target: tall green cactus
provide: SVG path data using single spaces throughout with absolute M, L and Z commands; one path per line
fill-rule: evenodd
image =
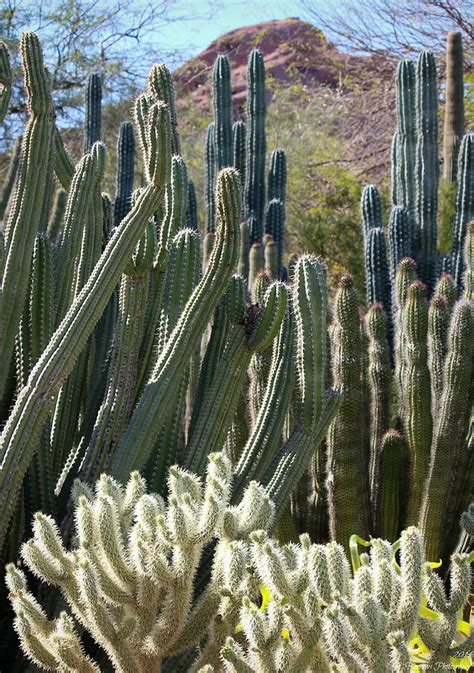
M 457 182 L 456 205 L 456 210 L 453 234 L 453 276 L 457 287 L 458 295 L 461 296 L 463 285 L 463 277 L 465 268 L 464 261 L 464 242 L 466 235 L 467 223 L 474 218 L 474 133 L 470 133 L 463 138 L 460 145 L 458 157 Z
M 0 500 L 1 506 L 0 539 L 3 543 L 8 524 L 23 477 L 37 448 L 37 438 L 47 418 L 51 403 L 59 388 L 70 373 L 118 283 L 123 270 L 128 263 L 143 231 L 144 225 L 157 209 L 163 199 L 165 183 L 169 176 L 171 147 L 171 128 L 168 110 L 162 103 L 154 106 L 149 132 L 155 154 L 153 164 L 148 163 L 149 184 L 140 196 L 134 208 L 115 231 L 87 281 L 61 322 L 31 373 L 26 385 L 20 391 L 7 423 L 0 437 Z M 48 120 L 50 107 L 45 78 L 43 80 L 41 55 L 36 35 L 26 34 L 22 38 L 27 74 L 26 81 L 30 91 L 34 91 L 33 80 L 38 88 L 31 97 L 31 106 L 33 113 L 32 127 L 25 135 L 27 150 L 23 158 L 30 157 L 29 141 L 38 120 L 40 128 Z M 41 143 L 37 143 L 36 151 L 41 147 Z M 32 206 L 29 200 L 28 209 Z
M 215 124 L 211 123 L 207 128 L 206 137 L 206 170 L 205 193 L 206 219 L 206 232 L 211 233 L 215 231 L 215 208 L 214 195 L 216 175 L 216 157 L 215 134 Z
M 364 442 L 364 430 L 361 422 L 364 412 L 364 395 L 362 377 L 363 358 L 361 324 L 359 313 L 357 292 L 349 275 L 344 275 L 341 279 L 335 301 L 334 317 L 335 321 L 331 334 L 333 357 L 333 384 L 343 391 L 342 402 L 328 433 L 327 483 L 330 519 L 331 538 L 347 546 L 350 535 L 354 533 L 366 538 L 370 529 L 369 474 L 368 468 L 369 460 Z
M 90 73 L 87 78 L 85 93 L 85 114 L 84 131 L 83 152 L 86 153 L 90 151 L 94 143 L 101 140 L 102 92 L 102 87 L 101 76 L 97 73 Z
M 444 179 L 450 181 L 456 181 L 457 155 L 460 142 L 464 134 L 464 93 L 462 36 L 460 32 L 448 32 L 446 46 L 446 77 L 445 100 L 443 146 L 443 157 L 444 161 L 443 172 Z
M 404 312 L 404 322 L 406 342 L 405 352 L 406 364 L 405 376 L 402 384 L 406 390 L 406 407 L 404 411 L 404 423 L 410 458 L 410 498 L 408 508 L 408 520 L 416 522 L 422 500 L 424 483 L 428 475 L 432 436 L 431 395 L 431 384 L 428 363 L 427 333 L 428 329 L 428 307 L 425 296 L 426 288 L 421 281 L 415 281 L 409 286 Z
M 117 161 L 116 194 L 114 204 L 114 226 L 117 226 L 127 214 L 131 207 L 131 198 L 133 189 L 134 175 L 135 149 L 135 141 L 133 127 L 130 122 L 124 122 L 120 125 L 117 147 Z
M 6 212 L 10 197 L 13 191 L 14 186 L 19 166 L 22 142 L 22 138 L 20 135 L 16 141 L 10 160 L 7 174 L 4 180 L 0 193 L 0 220 L 3 220 Z
M 230 73 L 230 64 L 226 55 L 218 55 L 214 65 L 213 74 L 213 98 L 214 120 L 214 142 L 216 150 L 216 171 L 232 165 L 233 154 L 232 131 L 232 107 Z
M 12 92 L 12 84 L 13 84 L 11 67 L 8 50 L 4 42 L 0 42 L 0 82 L 1 86 L 0 95 L 0 122 L 3 122 L 3 120 L 7 114 Z
M 418 58 L 416 69 L 416 114 L 417 136 L 415 171 L 416 195 L 415 232 L 415 247 L 418 251 L 420 277 L 431 290 L 434 286 L 436 271 L 437 217 L 439 170 L 438 143 L 438 100 L 436 66 L 433 54 L 423 51 Z
M 244 195 L 246 168 L 246 127 L 244 122 L 239 120 L 234 123 L 232 129 L 232 161 L 233 165 L 239 173 L 241 180 L 242 195 Z
M 446 515 L 453 511 L 448 502 L 455 497 L 457 480 L 455 476 L 464 477 L 463 471 L 457 472 L 466 459 L 461 455 L 463 443 L 468 429 L 470 409 L 466 402 L 472 383 L 471 377 L 473 369 L 473 344 L 472 333 L 474 326 L 472 306 L 466 300 L 461 300 L 455 306 L 450 328 L 448 352 L 445 362 L 443 379 L 444 385 L 437 416 L 431 452 L 431 460 L 420 517 L 421 528 L 426 532 L 426 552 L 429 559 L 436 560 L 443 555 L 446 548 L 445 527 L 448 523 Z M 466 501 L 462 507 L 467 507 L 472 494 L 465 494 Z
M 238 173 L 233 169 L 225 169 L 219 173 L 216 190 L 216 204 L 218 227 L 214 246 L 205 274 L 191 296 L 165 348 L 160 354 L 122 440 L 113 467 L 114 475 L 128 475 L 132 466 L 143 467 L 148 459 L 155 442 L 163 419 L 172 409 L 174 402 L 173 392 L 181 380 L 180 373 L 195 351 L 204 330 L 231 275 L 237 260 L 240 217 L 240 190 Z
M 395 144 L 395 154 L 392 169 L 392 204 L 405 208 L 408 212 L 411 219 L 411 239 L 414 235 L 415 195 L 416 191 L 415 186 L 416 121 L 415 104 L 415 69 L 413 63 L 407 60 L 401 60 L 398 65 L 396 75 L 396 91 L 397 127 Z
M 28 124 L 24 134 L 20 162 L 15 190 L 12 196 L 12 203 L 4 229 L 4 260 L 0 306 L 0 353 L 3 363 L 9 363 L 13 352 L 15 338 L 27 293 L 33 246 L 41 215 L 47 214 L 52 184 L 51 159 L 54 151 L 53 134 L 53 111 L 49 88 L 49 82 L 43 63 L 42 51 L 37 36 L 32 33 L 24 33 L 21 38 L 20 45 L 30 116 Z M 5 364 L 0 373 L 0 397 L 3 396 L 9 367 Z
M 266 114 L 265 89 L 265 78 L 264 59 L 262 54 L 258 49 L 254 49 L 249 55 L 247 73 L 247 84 L 248 88 L 247 103 L 247 156 L 245 194 L 246 215 L 247 219 L 251 217 L 255 218 L 255 225 L 250 233 L 251 241 L 260 243 L 263 235 L 265 196 L 265 169 L 266 147 L 265 122 Z

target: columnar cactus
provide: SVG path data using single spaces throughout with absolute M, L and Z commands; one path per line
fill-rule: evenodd
M 158 103 L 152 109 L 152 125 L 148 130 L 154 151 L 154 161 L 148 164 L 149 183 L 137 200 L 136 205 L 115 231 L 84 286 L 77 295 L 30 374 L 27 384 L 20 391 L 8 420 L 0 437 L 0 540 L 3 541 L 23 477 L 37 448 L 36 441 L 48 416 L 51 403 L 64 381 L 68 377 L 118 283 L 123 270 L 128 263 L 148 219 L 155 213 L 163 198 L 164 186 L 169 175 L 171 160 L 171 126 L 167 107 Z M 30 148 L 31 137 L 43 127 L 42 137 L 48 137 L 48 129 L 52 129 L 51 110 L 46 78 L 42 73 L 41 54 L 36 36 L 28 33 L 22 39 L 27 85 L 31 94 L 32 124 L 25 134 L 23 157 L 26 163 L 18 183 L 19 195 L 25 188 L 30 171 L 35 171 L 35 184 L 40 187 L 36 166 L 40 161 L 43 166 L 46 148 L 42 148 L 42 158 L 32 162 L 31 152 L 38 152 L 42 146 L 37 140 Z M 34 201 L 21 200 L 11 212 L 9 235 L 11 256 L 17 244 L 16 225 L 22 224 L 22 247 L 24 251 L 27 241 L 25 234 L 24 209 L 33 217 L 32 205 Z M 41 199 L 35 212 L 41 212 Z M 4 287 L 7 271 L 8 263 L 4 273 Z M 2 338 L 2 345 L 5 349 L 6 339 Z M 51 141 L 48 147 L 55 147 Z M 44 170 L 39 175 L 44 178 Z M 42 200 L 45 191 L 43 184 Z
M 22 142 L 22 138 L 20 135 L 16 141 L 11 157 L 8 168 L 8 171 L 0 191 L 0 220 L 3 220 L 6 212 L 10 197 L 12 193 L 14 186 L 18 170 L 20 159 Z
M 466 235 L 467 225 L 474 217 L 474 133 L 466 135 L 462 140 L 459 149 L 458 160 L 456 205 L 456 210 L 453 234 L 453 276 L 457 287 L 458 297 L 462 292 L 465 267 L 464 262 L 464 242 Z
M 2 87 L 0 93 L 0 122 L 2 122 L 8 111 L 12 90 L 12 74 L 8 50 L 4 42 L 0 42 L 0 83 Z
M 84 133 L 83 150 L 85 154 L 90 151 L 94 143 L 101 139 L 102 91 L 102 87 L 101 76 L 97 73 L 90 73 L 87 78 L 85 93 L 85 112 Z
M 402 383 L 406 391 L 404 414 L 403 418 L 410 459 L 410 498 L 408 508 L 408 520 L 416 523 L 422 500 L 424 483 L 428 475 L 431 447 L 433 422 L 431 414 L 431 384 L 428 363 L 427 333 L 428 327 L 428 307 L 425 296 L 426 289 L 421 281 L 415 281 L 409 286 L 404 312 L 404 326 L 406 342 L 405 352 L 406 366 Z
M 261 242 L 263 234 L 263 227 L 265 199 L 265 165 L 266 147 L 265 124 L 266 111 L 265 94 L 265 75 L 263 55 L 258 49 L 254 49 L 249 56 L 247 74 L 248 93 L 247 102 L 247 158 L 245 192 L 246 218 L 255 217 L 256 225 L 250 233 L 252 242 Z
M 24 33 L 21 39 L 20 46 L 30 117 L 24 134 L 16 184 L 7 220 L 3 230 L 4 238 L 4 259 L 0 305 L 0 353 L 3 362 L 9 363 L 13 352 L 15 338 L 27 293 L 32 253 L 40 217 L 47 214 L 52 184 L 53 132 L 53 111 L 48 78 L 44 67 L 42 52 L 37 36 L 32 33 Z M 0 397 L 3 396 L 8 374 L 8 364 L 0 372 Z
M 344 275 L 341 279 L 335 301 L 334 317 L 335 321 L 331 331 L 333 358 L 332 370 L 333 384 L 343 391 L 342 402 L 328 433 L 327 482 L 331 538 L 346 546 L 350 536 L 353 532 L 365 538 L 370 530 L 369 473 L 368 469 L 369 459 L 364 440 L 364 432 L 362 420 L 364 411 L 364 388 L 362 378 L 363 359 L 361 325 L 359 313 L 357 292 L 349 275 Z
M 444 126 L 443 145 L 443 157 L 444 161 L 443 172 L 444 179 L 450 181 L 456 181 L 457 155 L 460 142 L 464 134 L 464 92 L 463 69 L 463 56 L 462 37 L 460 32 L 448 32 L 446 46 L 446 76 Z
M 395 154 L 392 169 L 392 203 L 407 210 L 411 219 L 411 225 L 412 239 L 414 232 L 415 196 L 415 177 L 416 127 L 415 98 L 415 69 L 412 62 L 403 59 L 398 65 L 396 76 L 397 129 L 394 142 Z
M 436 268 L 437 216 L 439 169 L 438 146 L 438 95 L 437 88 L 436 67 L 434 56 L 428 52 L 422 52 L 418 59 L 416 69 L 416 114 L 417 136 L 415 171 L 416 193 L 415 234 L 415 250 L 419 250 L 419 272 L 421 278 L 429 288 L 433 288 Z
M 209 234 L 215 231 L 215 209 L 214 196 L 216 173 L 216 157 L 215 134 L 215 123 L 210 123 L 207 129 L 206 136 L 206 170 L 205 193 L 206 217 L 206 230 Z
M 130 122 L 123 122 L 120 127 L 117 148 L 117 165 L 116 188 L 116 195 L 114 203 L 114 226 L 117 226 L 127 214 L 131 207 L 131 198 L 133 189 L 134 175 L 135 149 L 135 141 L 133 127 Z
M 420 522 L 423 530 L 430 533 L 426 537 L 427 555 L 429 559 L 434 560 L 444 554 L 446 517 L 454 510 L 448 501 L 456 497 L 453 489 L 457 473 L 461 479 L 464 475 L 463 468 L 468 456 L 462 456 L 462 446 L 467 432 L 471 410 L 465 400 L 469 393 L 473 363 L 473 344 L 472 333 L 474 326 L 472 307 L 467 301 L 461 300 L 455 306 L 450 328 L 448 352 L 444 366 L 443 381 L 444 385 L 437 414 L 437 421 L 435 426 L 428 477 L 424 494 Z M 466 500 L 462 506 L 464 510 L 473 494 L 462 494 Z
M 233 157 L 232 128 L 232 107 L 230 73 L 230 64 L 226 55 L 219 55 L 215 62 L 213 72 L 213 98 L 214 120 L 214 143 L 216 150 L 216 170 L 231 166 Z

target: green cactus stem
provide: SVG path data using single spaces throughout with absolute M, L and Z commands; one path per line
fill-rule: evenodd
M 438 187 L 439 177 L 438 137 L 438 98 L 436 65 L 433 55 L 429 52 L 422 52 L 418 59 L 416 69 L 416 114 L 417 136 L 415 172 L 416 191 L 415 236 L 415 248 L 419 265 L 419 275 L 431 292 L 435 281 L 436 265 Z
M 119 224 L 129 211 L 131 207 L 131 198 L 133 189 L 134 175 L 135 147 L 135 143 L 133 127 L 130 122 L 124 122 L 120 125 L 117 147 L 117 165 L 116 188 L 116 195 L 114 203 L 114 213 L 113 218 L 115 227 Z
M 462 294 L 464 273 L 465 269 L 464 260 L 464 243 L 468 222 L 474 218 L 474 132 L 467 135 L 462 139 L 459 150 L 458 159 L 456 205 L 456 210 L 453 234 L 453 249 L 452 253 L 453 263 L 453 275 L 459 297 Z
M 404 417 L 404 426 L 409 450 L 410 472 L 410 496 L 408 508 L 408 521 L 417 521 L 422 501 L 424 484 L 428 475 L 431 447 L 433 423 L 431 413 L 431 383 L 428 362 L 427 334 L 428 328 L 428 307 L 425 296 L 426 286 L 420 281 L 415 281 L 409 286 L 404 312 L 404 322 L 406 342 L 405 352 L 406 364 L 405 378 L 403 384 L 406 390 Z
M 395 166 L 393 167 L 396 177 L 392 182 L 397 184 L 395 190 L 392 185 L 392 205 L 401 206 L 407 210 L 410 218 L 412 245 L 412 250 L 410 254 L 414 254 L 413 243 L 413 230 L 415 210 L 415 167 L 416 145 L 415 78 L 415 69 L 413 63 L 408 60 L 401 60 L 398 65 L 396 76 L 396 95 L 397 117 L 396 146 Z
M 101 76 L 97 73 L 90 73 L 87 78 L 85 94 L 85 112 L 84 133 L 83 152 L 86 153 L 90 151 L 94 143 L 101 139 L 102 89 Z
M 376 484 L 373 494 L 374 510 L 374 524 L 377 535 L 392 543 L 398 539 L 401 526 L 402 501 L 402 490 L 403 468 L 406 456 L 406 444 L 402 435 L 397 430 L 389 430 L 383 437 L 381 441 Z
M 213 72 L 213 99 L 214 121 L 214 143 L 216 151 L 216 171 L 232 165 L 232 109 L 231 86 L 230 64 L 227 56 L 219 54 L 215 62 Z
M 204 275 L 191 296 L 165 348 L 160 354 L 121 442 L 113 468 L 115 474 L 128 475 L 132 466 L 141 468 L 146 464 L 163 420 L 171 410 L 174 403 L 173 391 L 180 382 L 181 378 L 180 374 L 194 352 L 237 262 L 240 215 L 240 194 L 238 173 L 233 169 L 224 169 L 218 176 L 216 191 L 216 207 L 219 226 L 211 256 Z
M 2 187 L 0 191 L 0 220 L 4 219 L 11 194 L 12 194 L 19 166 L 22 143 L 22 136 L 19 136 L 16 141 L 10 160 L 7 173 L 3 181 Z
M 8 111 L 8 109 L 12 92 L 12 84 L 13 84 L 11 67 L 8 50 L 4 42 L 0 42 L 0 83 L 1 87 L 0 92 L 0 123 L 3 121 Z
M 450 312 L 446 301 L 444 297 L 438 294 L 433 296 L 429 306 L 428 319 L 428 363 L 431 377 L 432 399 L 432 413 L 433 419 L 437 417 L 443 389 L 443 375 L 444 363 L 447 353 Z
M 363 537 L 370 533 L 370 516 L 368 457 L 364 443 L 364 434 L 361 422 L 364 412 L 364 387 L 362 378 L 363 366 L 361 323 L 359 313 L 357 292 L 354 287 L 352 279 L 347 273 L 341 279 L 335 301 L 334 317 L 335 323 L 331 333 L 333 354 L 333 385 L 343 391 L 342 402 L 328 432 L 327 483 L 330 520 L 330 531 L 332 539 L 347 547 L 350 535 L 354 533 Z
M 20 45 L 30 116 L 23 138 L 21 156 L 15 190 L 12 199 L 12 203 L 4 231 L 4 263 L 0 304 L 0 354 L 5 366 L 1 368 L 0 379 L 0 399 L 3 395 L 8 375 L 8 367 L 14 348 L 14 343 L 27 293 L 33 246 L 38 227 L 39 216 L 47 210 L 52 183 L 51 158 L 54 149 L 53 138 L 53 112 L 48 79 L 43 63 L 42 51 L 37 37 L 32 33 L 23 33 Z
M 232 161 L 233 165 L 239 173 L 241 180 L 242 195 L 244 195 L 246 168 L 246 127 L 244 122 L 239 120 L 234 123 L 232 127 Z
M 128 263 L 148 219 L 155 213 L 163 198 L 164 192 L 164 182 L 169 174 L 170 158 L 170 122 L 166 108 L 161 108 L 156 119 L 162 126 L 156 136 L 158 153 L 151 184 L 144 189 L 133 209 L 114 233 L 97 263 L 86 284 L 74 301 L 31 373 L 26 386 L 20 392 L 0 438 L 0 542 L 3 542 L 8 524 L 23 477 L 37 447 L 36 439 L 47 418 L 52 400 L 74 366 L 119 281 L 123 270 Z M 36 40 L 27 34 L 23 44 Z
M 443 172 L 444 179 L 451 182 L 456 180 L 457 154 L 460 142 L 464 134 L 464 89 L 462 36 L 460 32 L 448 32 L 446 46 L 446 77 L 444 123 L 443 148 L 444 161 Z
M 265 120 L 266 114 L 265 91 L 265 72 L 263 55 L 257 48 L 250 53 L 248 61 L 247 78 L 248 93 L 247 98 L 247 158 L 245 192 L 246 218 L 255 217 L 255 225 L 250 232 L 251 242 L 261 242 L 263 234 L 263 227 L 265 200 L 265 169 L 266 147 Z
M 461 455 L 468 452 L 464 448 L 471 410 L 468 400 L 472 392 L 473 351 L 474 347 L 472 336 L 474 325 L 472 306 L 466 300 L 461 300 L 455 305 L 450 328 L 448 352 L 444 365 L 443 390 L 434 433 L 429 472 L 423 497 L 423 502 L 420 518 L 420 525 L 425 534 L 426 553 L 428 559 L 436 560 L 445 554 L 446 546 L 445 526 L 450 524 L 447 516 L 452 509 L 448 504 L 453 498 L 456 491 L 456 475 L 461 479 L 465 475 L 457 471 L 464 463 L 466 457 Z
M 379 477 L 380 453 L 382 446 L 382 438 L 388 429 L 390 422 L 390 400 L 391 370 L 387 339 L 386 320 L 383 308 L 380 304 L 375 304 L 370 307 L 365 319 L 367 332 L 369 339 L 367 376 L 370 389 L 370 457 L 369 468 L 370 490 L 373 510 L 375 509 L 374 500 Z

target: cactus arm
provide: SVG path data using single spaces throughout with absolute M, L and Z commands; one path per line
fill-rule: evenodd
M 431 377 L 432 395 L 432 415 L 434 419 L 437 416 L 443 388 L 443 371 L 444 363 L 447 352 L 447 345 L 449 322 L 450 316 L 446 301 L 441 295 L 436 295 L 431 299 L 428 315 L 428 350 L 429 356 L 428 363 Z
M 54 168 L 55 174 L 61 186 L 65 191 L 69 191 L 72 179 L 75 171 L 75 167 L 65 148 L 62 138 L 56 126 L 54 129 L 54 144 L 55 164 Z
M 378 477 L 373 494 L 375 529 L 378 536 L 393 543 L 398 539 L 401 521 L 401 500 L 402 469 L 406 451 L 405 441 L 401 434 L 394 430 L 390 430 L 382 437 L 377 475 Z
M 243 121 L 236 121 L 232 127 L 232 161 L 233 165 L 239 173 L 241 181 L 242 194 L 244 194 L 243 190 L 245 186 L 246 154 L 246 127 Z
M 253 353 L 259 353 L 269 346 L 278 331 L 286 309 L 287 298 L 286 287 L 277 283 L 270 286 L 265 298 L 264 309 L 255 325 L 249 329 L 246 325 L 238 325 L 231 329 L 229 341 L 220 360 L 208 394 L 204 398 L 197 421 L 193 429 L 187 449 L 187 466 L 198 474 L 202 471 L 207 452 L 213 452 L 216 447 L 221 448 L 236 409 Z
M 390 395 L 391 373 L 388 345 L 386 339 L 386 319 L 382 307 L 376 304 L 371 306 L 366 316 L 366 326 L 369 339 L 369 345 L 368 354 L 369 358 L 368 373 L 368 378 L 370 389 L 370 455 L 369 470 L 371 501 L 374 510 L 374 498 L 377 487 L 382 437 L 389 428 L 390 418 Z
M 132 465 L 142 467 L 148 459 L 150 450 L 157 438 L 156 434 L 160 426 L 159 419 L 167 413 L 174 401 L 171 391 L 180 381 L 179 374 L 197 347 L 199 340 L 226 285 L 234 268 L 237 259 L 240 212 L 240 192 L 237 172 L 232 169 L 225 169 L 219 174 L 216 192 L 216 201 L 219 226 L 214 247 L 206 272 L 188 301 L 172 334 L 158 360 L 134 412 L 127 430 L 122 440 L 114 466 L 114 474 L 128 474 Z
M 425 535 L 427 558 L 436 561 L 444 551 L 446 542 L 444 538 L 445 526 L 452 526 L 453 522 L 446 519 L 450 511 L 448 504 L 456 477 L 456 464 L 462 454 L 469 423 L 470 410 L 469 397 L 472 393 L 471 377 L 473 365 L 473 347 L 472 332 L 474 325 L 472 309 L 468 302 L 462 300 L 455 305 L 449 336 L 449 350 L 445 361 L 443 382 L 444 386 L 436 421 L 430 467 L 426 482 L 420 519 L 420 526 Z M 458 473 L 458 478 L 462 480 L 463 474 Z
M 415 254 L 414 246 L 415 242 L 414 237 L 415 193 L 415 181 L 414 177 L 416 148 L 416 122 L 415 99 L 416 80 L 414 64 L 407 60 L 401 60 L 398 66 L 396 76 L 397 137 L 398 148 L 396 169 L 398 190 L 397 200 L 392 203 L 408 210 L 411 233 L 410 255 Z
M 73 368 L 120 278 L 122 272 L 129 260 L 146 222 L 156 210 L 163 197 L 163 188 L 152 183 L 141 194 L 135 207 L 115 232 L 96 265 L 88 281 L 75 300 L 33 369 L 26 385 L 20 392 L 0 439 L 0 540 L 3 541 L 19 487 L 36 448 L 34 439 L 39 433 L 47 417 L 52 398 Z M 166 162 L 166 153 L 162 160 Z
M 205 158 L 206 164 L 205 197 L 206 213 L 206 232 L 210 233 L 215 231 L 215 192 L 216 170 L 216 154 L 217 150 L 215 144 L 215 126 L 213 122 L 207 127 L 206 138 L 206 154 Z
M 187 210 L 186 211 L 186 226 L 187 228 L 195 231 L 199 231 L 197 208 L 197 202 L 194 184 L 192 180 L 188 180 Z
M 52 106 L 41 50 L 37 37 L 31 33 L 24 33 L 21 39 L 21 51 L 30 111 L 30 119 L 24 135 L 20 163 L 14 197 L 4 232 L 5 256 L 0 298 L 0 356 L 5 365 L 0 372 L 0 398 L 4 392 L 8 370 L 7 364 L 10 360 L 14 347 L 15 335 L 18 329 L 27 293 L 32 250 L 38 225 L 38 216 L 44 211 L 44 201 L 49 197 L 49 184 L 53 176 L 46 169 L 49 165 L 49 156 L 53 150 L 52 145 L 52 131 L 53 127 Z
M 58 238 L 62 228 L 67 202 L 67 192 L 61 188 L 56 191 L 47 229 L 47 234 L 52 243 L 56 244 Z

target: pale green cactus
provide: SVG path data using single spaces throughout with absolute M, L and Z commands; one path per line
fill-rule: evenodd
M 23 545 L 21 553 L 26 566 L 41 580 L 59 589 L 71 614 L 64 612 L 50 620 L 28 589 L 25 575 L 11 563 L 7 570 L 7 581 L 15 614 L 15 626 L 24 652 L 40 669 L 99 671 L 99 666 L 86 654 L 72 616 L 99 644 L 117 673 L 157 673 L 164 657 L 192 649 L 201 641 L 207 641 L 207 653 L 211 655 L 213 640 L 217 637 L 211 624 L 215 614 L 226 614 L 230 634 L 238 624 L 238 610 L 232 608 L 252 591 L 252 577 L 246 570 L 249 558 L 245 539 L 254 528 L 268 528 L 272 517 L 272 505 L 261 487 L 251 483 L 239 505 L 230 507 L 231 463 L 221 454 L 211 454 L 204 481 L 177 467 L 170 468 L 168 480 L 168 500 L 146 492 L 146 482 L 134 472 L 125 487 L 103 474 L 92 491 L 86 484 L 76 483 L 74 546 L 69 550 L 64 546 L 54 520 L 40 513 L 36 514 L 33 526 L 34 537 Z M 193 600 L 193 582 L 203 549 L 212 539 L 217 539 L 212 574 L 205 591 L 197 600 Z

